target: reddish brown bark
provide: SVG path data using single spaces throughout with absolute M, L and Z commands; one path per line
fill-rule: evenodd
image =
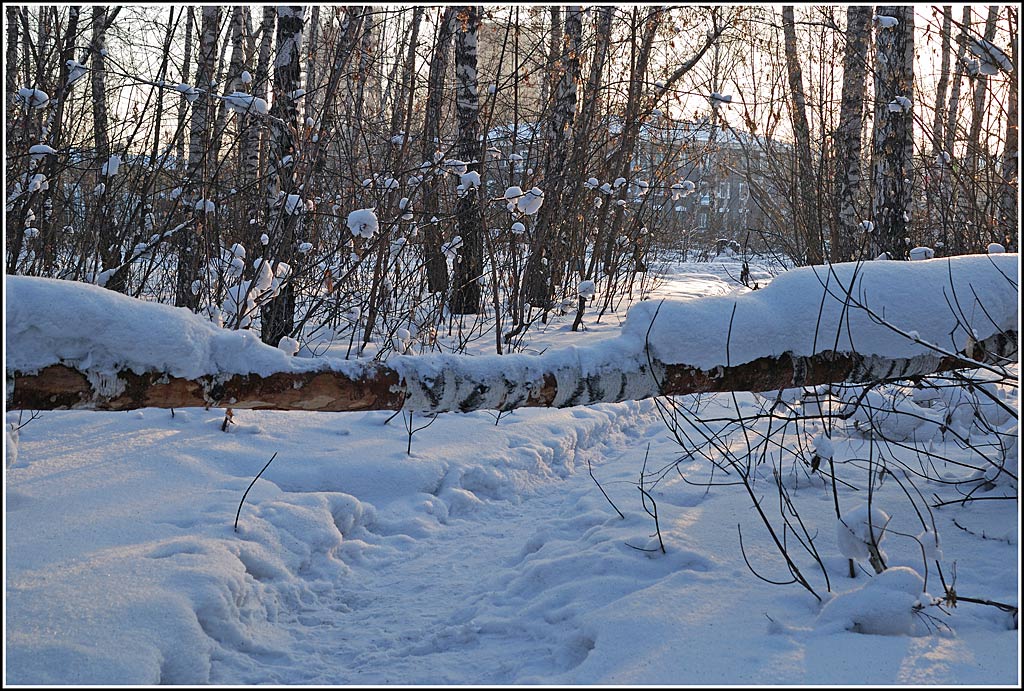
M 513 369 L 485 380 L 475 379 L 454 360 L 443 376 L 405 380 L 396 368 L 383 363 L 370 364 L 357 375 L 329 370 L 303 373 L 283 372 L 267 375 L 208 375 L 193 380 L 171 377 L 159 372 L 139 374 L 127 370 L 101 378 L 61 365 L 52 365 L 35 374 L 9 373 L 15 384 L 7 402 L 10 409 L 63 409 L 128 410 L 146 407 L 168 408 L 193 406 L 320 411 L 398 410 L 406 404 L 419 411 L 440 412 L 455 410 L 463 412 L 487 408 L 562 407 L 648 398 L 653 396 L 735 391 L 767 391 L 842 382 L 869 382 L 903 380 L 943 371 L 976 367 L 978 360 L 990 362 L 1017 357 L 1017 331 L 999 333 L 974 346 L 974 361 L 950 355 L 924 355 L 902 359 L 827 351 L 810 356 L 763 357 L 747 363 L 707 370 L 685 365 L 668 365 L 654 361 L 584 374 L 578 366 L 561 365 L 544 368 L 544 357 L 536 358 L 542 372 L 532 386 L 516 380 Z

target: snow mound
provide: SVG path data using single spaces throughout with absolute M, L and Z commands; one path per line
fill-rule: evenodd
M 243 330 L 234 331 L 222 329 L 186 309 L 131 298 L 100 287 L 76 282 L 36 277 L 8 276 L 6 280 L 7 296 L 7 371 L 32 372 L 53 364 L 62 363 L 85 370 L 113 373 L 124 368 L 137 372 L 164 371 L 173 376 L 192 378 L 219 372 L 268 374 L 275 371 L 311 371 L 321 366 L 317 361 L 290 357 L 280 350 L 262 344 L 256 334 Z M 69 324 L 78 324 L 77 333 L 70 333 Z
M 924 590 L 924 580 L 916 571 L 908 567 L 893 567 L 874 577 L 858 589 L 839 595 L 825 605 L 819 615 L 816 628 L 824 633 L 844 630 L 856 633 L 895 636 L 911 636 L 924 634 L 928 631 L 918 617 L 918 612 L 932 600 Z
M 648 341 L 653 355 L 666 364 L 682 363 L 707 369 L 727 364 L 737 365 L 763 357 L 777 357 L 787 352 L 803 357 L 827 349 L 896 358 L 937 355 L 934 350 L 903 335 L 916 330 L 920 341 L 954 351 L 964 351 L 972 339 L 983 340 L 999 331 L 1016 331 L 1018 315 L 1017 254 L 992 254 L 908 262 L 849 263 L 799 268 L 778 276 L 764 289 L 733 296 L 713 296 L 688 302 L 649 301 L 636 304 L 628 314 L 622 335 Z M 955 314 L 948 305 L 955 297 L 961 309 Z M 849 304 L 848 293 L 856 304 Z M 883 314 L 886 324 L 878 323 Z

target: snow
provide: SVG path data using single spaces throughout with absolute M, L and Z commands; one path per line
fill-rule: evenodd
M 118 174 L 121 161 L 120 156 L 116 155 L 111 155 L 107 162 L 103 164 L 101 171 L 101 175 L 111 177 Z
M 828 633 L 838 630 L 851 631 L 860 634 L 870 634 L 888 636 L 905 636 L 924 635 L 929 631 L 916 615 L 916 609 L 921 609 L 924 601 L 930 602 L 931 598 L 924 591 L 924 582 L 921 576 L 911 568 L 905 566 L 888 569 L 855 590 L 840 595 L 826 604 L 818 618 L 817 627 L 819 633 Z
M 373 209 L 366 208 L 353 211 L 349 213 L 346 223 L 353 236 L 367 238 L 372 238 L 379 228 L 379 224 L 378 219 Z
M 969 46 L 970 52 L 978 57 L 980 62 L 979 68 L 982 73 L 988 75 L 995 75 L 1001 70 L 1008 73 L 1013 71 L 1012 62 L 1005 52 L 987 40 L 977 37 L 972 37 Z
M 198 90 L 186 83 L 180 83 L 175 86 L 176 90 L 184 95 L 187 101 L 191 103 L 197 100 L 200 94 Z
M 195 211 L 209 214 L 210 213 L 214 213 L 216 209 L 216 204 L 214 201 L 202 198 L 195 202 L 194 207 Z
M 467 190 L 471 188 L 479 187 L 481 184 L 480 173 L 476 171 L 470 171 L 460 175 L 460 185 L 463 189 Z
M 895 113 L 910 112 L 912 108 L 912 101 L 908 98 L 904 96 L 896 96 L 894 100 L 888 104 L 888 110 Z
M 287 214 L 292 215 L 296 215 L 302 213 L 305 209 L 305 205 L 301 197 L 296 194 L 288 194 L 284 200 L 284 209 Z
M 293 356 L 299 351 L 299 344 L 297 340 L 286 336 L 282 336 L 278 344 L 277 348 L 286 354 L 286 355 Z
M 874 485 L 873 506 L 886 512 L 887 571 L 876 575 L 868 564 L 849 579 L 829 483 L 814 475 L 790 487 L 832 577 L 821 603 L 796 586 L 773 586 L 752 576 L 744 558 L 769 577 L 786 574 L 741 488 L 707 483 L 711 465 L 701 457 L 682 459 L 652 400 L 563 409 L 521 409 L 496 420 L 489 412 L 441 415 L 409 440 L 401 419 L 388 412 L 319 413 L 236 410 L 228 425 L 222 410 L 47 411 L 38 419 L 9 411 L 5 427 L 6 680 L 10 684 L 408 685 L 1014 685 L 1018 679 L 1019 636 L 1008 613 L 964 602 L 942 614 L 928 593 L 943 593 L 933 566 L 926 574 L 915 535 L 933 541 L 891 477 Z M 225 371 L 296 371 L 317 361 L 263 344 L 250 332 L 224 330 L 182 309 L 142 302 L 93 286 L 46 279 L 6 276 L 7 370 L 61 359 L 98 366 L 156 365 L 185 376 L 210 366 Z M 1020 583 L 1017 502 L 982 501 L 935 509 L 945 566 L 958 562 L 957 592 L 1015 604 Z M 732 261 L 688 265 L 666 276 L 661 292 L 629 313 L 627 331 L 665 296 L 652 336 L 671 312 L 679 352 L 721 323 L 715 312 L 737 305 L 737 319 L 753 320 L 751 298 L 773 291 L 793 311 L 819 302 L 786 297 L 817 284 L 809 268 L 781 274 L 760 291 L 738 293 Z M 937 273 L 968 279 L 996 316 L 1011 310 L 986 276 L 997 267 L 1016 280 L 1016 254 L 862 265 L 867 287 L 884 287 L 886 311 L 906 298 L 905 286 L 932 282 L 936 290 L 914 292 L 925 312 L 942 298 Z M 588 318 L 586 332 L 569 332 L 570 317 L 555 317 L 534 346 L 577 361 L 591 353 L 629 357 L 638 340 L 610 318 Z M 843 515 L 855 526 L 871 473 L 854 465 L 872 444 L 838 420 L 831 429 L 832 456 L 854 488 L 839 487 Z M 637 479 L 645 467 L 667 552 L 636 550 L 657 544 L 652 521 L 640 504 Z M 778 338 L 780 320 L 802 330 L 801 312 L 768 311 L 754 332 L 763 346 Z M 708 420 L 733 413 L 732 398 L 704 396 Z M 969 463 L 973 452 L 940 441 L 935 450 Z M 769 506 L 779 490 L 770 482 L 754 487 Z M 59 339 L 70 324 L 87 325 L 81 338 Z M 946 387 L 932 402 L 943 415 L 952 392 Z M 921 483 L 924 493 L 954 493 L 941 483 Z M 812 428 L 814 449 L 826 451 L 821 425 Z M 400 345 L 416 337 L 404 324 L 394 331 Z M 509 356 L 470 358 L 486 369 Z M 951 632 L 929 628 L 925 614 L 937 617 Z M 957 294 L 968 314 L 973 296 L 967 288 Z M 737 405 L 753 411 L 756 398 L 743 394 Z M 746 558 L 739 552 L 736 524 L 742 524 Z M 951 482 L 968 474 L 950 462 Z M 257 272 L 269 280 L 271 263 L 259 263 Z M 915 452 L 889 449 L 914 464 Z M 651 469 L 672 470 L 655 483 Z
M 521 195 L 516 202 L 516 207 L 520 213 L 527 215 L 533 215 L 538 212 L 543 202 L 544 194 L 538 187 L 534 187 Z
M 525 233 L 526 229 L 525 225 L 523 223 L 517 221 L 517 222 L 513 223 L 511 227 L 511 231 L 516 234 L 521 234 Z
M 30 107 L 38 109 L 46 106 L 49 101 L 49 95 L 40 89 L 28 87 L 23 87 L 18 89 L 18 95 L 22 103 Z
M 1018 317 L 1015 290 L 1007 290 L 1008 278 L 1017 282 L 1017 256 L 1007 255 L 975 255 L 910 262 L 874 262 L 811 267 L 786 272 L 764 289 L 736 296 L 710 297 L 697 303 L 646 302 L 636 305 L 627 316 L 623 335 L 643 339 L 649 335 L 651 353 L 665 363 L 684 363 L 707 369 L 728 362 L 734 365 L 787 352 L 806 356 L 824 347 L 855 350 L 863 355 L 888 354 L 893 357 L 910 357 L 933 352 L 874 319 L 871 314 L 884 315 L 887 323 L 903 331 L 916 330 L 925 342 L 958 352 L 966 346 L 973 328 L 981 340 L 997 330 L 1015 329 Z M 946 301 L 958 299 L 967 323 L 960 326 Z M 852 297 L 865 307 L 845 310 L 845 295 L 852 287 Z M 733 338 L 726 353 L 725 341 L 731 326 Z M 806 319 L 794 320 L 794 315 L 804 315 Z M 989 317 L 999 320 L 994 327 Z M 815 318 L 821 308 L 820 322 Z M 755 340 L 746 335 L 759 334 Z
M 873 19 L 878 24 L 880 28 L 886 29 L 890 29 L 894 28 L 898 25 L 899 21 L 897 18 L 889 16 L 879 15 L 874 15 Z
M 872 546 L 877 546 L 881 555 L 885 559 L 885 553 L 881 551 L 880 546 L 885 537 L 887 527 L 891 519 L 889 514 L 875 506 L 870 507 L 865 503 L 845 513 L 840 520 L 836 520 L 836 535 L 839 552 L 848 559 L 857 560 L 868 560 Z
M 46 144 L 41 143 L 33 145 L 29 148 L 29 153 L 33 160 L 37 160 L 47 155 L 51 155 L 56 153 L 56 150 L 52 147 Z
M 31 193 L 43 190 L 49 189 L 49 184 L 44 173 L 38 173 L 32 175 L 28 182 L 27 190 Z
M 236 91 L 223 97 L 227 108 L 233 112 L 240 113 L 245 113 L 253 111 L 262 115 L 267 115 L 270 111 L 270 106 L 266 100 L 240 91 Z
M 832 459 L 834 456 L 834 447 L 831 440 L 823 433 L 816 436 L 813 441 L 813 449 L 814 453 L 824 460 Z
M 86 66 L 73 59 L 66 60 L 66 65 L 68 69 L 67 84 L 69 86 L 73 85 L 86 75 L 88 70 Z
M 594 281 L 588 279 L 580 282 L 578 286 L 578 292 L 581 297 L 588 298 L 592 298 L 596 293 L 596 286 Z

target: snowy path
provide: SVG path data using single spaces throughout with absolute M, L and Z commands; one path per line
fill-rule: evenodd
M 560 684 L 1013 684 L 1017 670 L 1019 637 L 1008 615 L 991 608 L 960 606 L 947 619 L 952 632 L 917 637 L 854 634 L 823 615 L 816 600 L 797 586 L 770 586 L 751 575 L 738 548 L 737 525 L 742 525 L 749 560 L 770 577 L 783 576 L 779 561 L 741 488 L 692 485 L 673 472 L 653 488 L 667 554 L 656 550 L 653 521 L 642 509 L 636 482 L 649 449 L 648 471 L 670 466 L 680 453 L 650 401 L 558 410 L 524 409 L 495 421 L 491 413 L 446 414 L 415 434 L 410 457 L 401 418 L 385 413 L 300 413 L 240 411 L 226 434 L 220 411 L 47 412 L 21 429 L 15 458 L 8 457 L 5 488 L 6 682 L 82 684 L 384 684 L 537 683 Z M 1006 502 L 981 502 L 967 509 L 952 507 L 936 512 L 946 561 L 960 560 L 959 592 L 1016 602 L 1019 525 Z M 819 543 L 837 593 L 856 591 L 871 579 L 845 579 L 845 561 L 836 549 L 831 494 L 821 481 L 804 475 L 793 491 L 806 521 L 820 528 Z M 664 289 L 678 296 L 725 292 L 717 266 L 704 264 L 690 284 L 682 274 Z M 898 488 L 889 483 L 877 493 L 900 532 L 919 532 Z M 892 537 L 888 565 L 921 568 L 917 546 Z M 864 457 L 866 441 L 852 434 L 834 441 L 843 458 Z M 275 452 L 279 455 L 253 487 L 242 508 L 237 535 L 231 528 L 239 500 L 252 479 Z M 692 482 L 706 480 L 709 463 L 697 457 L 678 466 Z M 615 333 L 610 322 L 570 337 L 575 344 Z M 620 519 L 587 473 L 587 460 L 625 519 Z M 980 539 L 952 526 L 954 517 L 988 539 Z M 552 341 L 569 335 L 564 324 L 549 329 Z

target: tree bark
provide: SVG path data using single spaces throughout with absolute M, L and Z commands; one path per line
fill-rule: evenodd
M 191 71 L 191 64 L 193 37 L 193 27 L 195 20 L 193 7 L 186 8 L 185 23 L 184 50 L 181 72 L 181 78 L 183 82 L 189 82 Z M 183 98 L 179 98 L 178 117 L 178 132 L 184 132 L 189 106 L 188 102 Z M 184 137 L 178 137 L 176 141 L 176 162 L 178 166 L 184 165 L 185 157 L 185 142 Z
M 1019 190 L 1018 173 L 1019 141 L 1018 66 L 1019 58 L 1016 7 L 1008 6 L 1007 11 L 1010 15 L 1011 38 L 1009 49 L 1009 56 L 1012 67 L 1008 89 L 1007 121 L 1001 165 L 1000 198 L 1000 223 L 1004 238 L 1004 243 L 1008 251 L 1019 251 Z
M 456 105 L 458 119 L 458 135 L 456 147 L 459 156 L 467 165 L 467 172 L 482 172 L 483 147 L 479 139 L 479 103 L 477 69 L 477 42 L 481 10 L 478 6 L 465 6 L 459 9 L 457 20 L 464 23 L 455 32 Z M 456 231 L 462 240 L 454 270 L 454 290 L 451 307 L 454 314 L 477 314 L 480 308 L 481 290 L 479 279 L 483 273 L 483 221 L 480 198 L 483 191 L 475 186 L 463 191 L 456 208 Z
M 1017 258 L 1004 255 L 957 257 L 940 262 L 909 262 L 901 266 L 899 281 L 882 262 L 795 269 L 756 293 L 689 301 L 641 302 L 630 309 L 620 336 L 589 347 L 550 350 L 540 355 L 519 354 L 469 357 L 449 355 L 394 356 L 387 361 L 286 357 L 279 350 L 254 342 L 251 333 L 220 330 L 200 316 L 74 282 L 19 276 L 8 277 L 7 398 L 15 407 L 45 409 L 68 407 L 123 409 L 144 406 L 220 405 L 233 407 L 326 410 L 410 409 L 421 412 L 577 405 L 716 391 L 770 391 L 835 382 L 859 383 L 903 380 L 950 369 L 981 367 L 999 373 L 1018 362 Z
M 295 176 L 296 136 L 301 127 L 297 93 L 301 83 L 300 75 L 303 34 L 303 6 L 278 6 L 277 11 L 277 50 L 274 62 L 274 101 L 271 111 L 272 120 L 267 189 L 268 214 L 274 271 L 280 262 L 292 263 L 299 235 L 303 208 L 291 212 L 285 201 L 288 195 L 297 193 Z M 283 280 L 279 294 L 264 305 L 261 311 L 262 322 L 261 337 L 264 343 L 277 346 L 283 336 L 289 336 L 294 329 L 295 297 L 293 280 L 289 277 Z
M 127 369 L 103 376 L 62 365 L 51 365 L 34 374 L 10 372 L 14 392 L 8 392 L 8 409 L 56 410 L 61 409 L 128 410 L 141 408 L 218 407 L 331 412 L 404 409 L 427 413 L 489 409 L 506 411 L 524 407 L 566 407 L 651 398 L 657 396 L 742 391 L 762 392 L 835 383 L 860 383 L 904 380 L 944 371 L 977 367 L 978 348 L 982 348 L 982 362 L 1017 357 L 1018 334 L 1014 331 L 997 334 L 976 344 L 973 360 L 951 355 L 922 355 L 910 358 L 890 358 L 827 350 L 811 356 L 782 355 L 762 358 L 743 364 L 706 370 L 686 365 L 662 363 L 655 359 L 620 367 L 618 362 L 598 370 L 560 357 L 509 355 L 501 359 L 510 366 L 496 375 L 481 377 L 471 358 L 451 360 L 442 376 L 425 377 L 413 368 L 405 372 L 385 363 L 370 363 L 358 371 L 324 370 L 309 372 L 280 372 L 262 376 L 253 374 L 212 375 L 186 379 L 155 372 L 138 373 Z
M 820 264 L 822 260 L 822 238 L 817 205 L 810 139 L 810 130 L 806 113 L 806 101 L 799 58 L 797 54 L 794 10 L 792 6 L 782 6 L 782 23 L 784 34 L 784 48 L 791 100 L 791 116 L 794 130 L 798 192 L 801 204 L 795 215 L 798 238 L 805 251 L 804 261 L 808 264 Z
M 963 10 L 961 24 L 961 30 L 957 38 L 957 54 L 954 65 L 951 89 L 946 114 L 946 124 L 944 128 L 944 151 L 952 157 L 956 140 L 957 126 L 957 121 L 959 113 L 959 103 L 964 70 L 965 59 L 967 48 L 967 33 L 971 24 L 971 8 L 968 4 Z
M 449 63 L 449 49 L 453 35 L 456 12 L 455 7 L 447 7 L 440 18 L 429 68 L 421 154 L 426 162 L 434 162 L 434 153 L 441 149 L 440 128 L 444 95 L 444 85 Z M 441 250 L 443 238 L 439 221 L 435 220 L 439 212 L 438 183 L 435 176 L 428 173 L 423 180 L 422 205 L 425 222 L 425 260 L 427 273 L 428 289 L 431 293 L 444 293 L 448 290 L 449 280 L 446 260 Z
M 107 163 L 111 155 L 109 135 L 109 122 L 107 110 L 106 77 L 106 53 L 105 34 L 107 26 L 107 6 L 93 6 L 91 20 L 92 36 L 90 46 L 90 80 L 93 110 L 93 136 L 96 160 L 101 166 Z M 99 195 L 94 222 L 97 229 L 99 259 L 104 270 L 109 270 L 121 264 L 121 254 L 118 245 L 117 230 L 116 226 L 109 217 L 108 210 L 109 188 L 113 182 L 111 177 L 101 175 L 100 182 L 104 184 L 103 192 Z M 108 286 L 117 290 L 119 286 Z
M 844 56 L 841 104 L 837 135 L 836 198 L 835 206 L 837 221 L 833 227 L 831 261 L 852 261 L 861 218 L 857 217 L 862 175 L 861 161 L 862 141 L 862 122 L 866 92 L 866 67 L 872 10 L 870 6 L 852 6 L 847 7 L 846 50 Z
M 943 132 L 943 125 L 945 121 L 945 115 L 946 97 L 948 89 L 952 38 L 952 6 L 943 6 L 942 11 L 943 21 L 941 31 L 941 55 L 940 74 L 936 92 L 936 102 L 932 130 L 932 153 L 939 156 L 943 150 L 944 137 Z
M 248 21 L 249 8 L 243 5 L 239 5 L 232 8 L 230 31 L 230 38 L 231 50 L 225 86 L 222 92 L 226 95 L 239 91 L 243 88 L 241 73 L 244 68 L 246 49 L 246 28 Z M 211 149 L 215 152 L 219 151 L 227 123 L 228 112 L 227 101 L 221 100 L 217 108 L 216 122 L 213 128 Z M 239 114 L 239 121 L 245 116 Z
M 577 101 L 577 84 L 581 78 L 580 57 L 582 38 L 582 7 L 570 6 L 565 9 L 564 21 L 556 21 L 556 12 L 552 11 L 553 26 L 559 26 L 557 45 L 552 38 L 552 46 L 558 45 L 560 51 L 552 56 L 552 92 L 549 115 L 544 124 L 544 183 L 545 201 L 538 213 L 531 244 L 532 250 L 526 265 L 524 288 L 524 300 L 535 306 L 545 306 L 550 300 L 553 292 L 552 273 L 567 260 L 568 240 L 566 229 L 574 215 L 566 212 L 563 201 L 568 183 L 566 164 L 572 154 L 570 145 Z
M 200 50 L 194 87 L 200 94 L 192 104 L 189 143 L 184 198 L 186 205 L 207 197 L 206 179 L 210 158 L 217 156 L 210 148 L 209 125 L 212 108 L 211 87 L 216 69 L 217 43 L 220 25 L 220 8 L 216 6 L 203 6 L 200 36 Z M 175 233 L 178 255 L 175 305 L 195 310 L 199 305 L 199 298 L 192 285 L 198 280 L 205 247 L 205 235 L 209 221 L 204 209 L 196 212 L 199 220 L 194 231 Z
M 8 117 L 13 119 L 13 108 L 17 96 L 19 68 L 18 63 L 18 49 L 21 7 L 14 5 L 5 7 L 7 24 L 6 43 L 6 63 L 7 67 L 5 83 L 6 89 L 6 106 Z
M 875 110 L 873 128 L 873 214 L 875 251 L 886 253 L 890 259 L 906 259 L 910 248 L 907 241 L 911 234 L 913 155 L 913 107 L 914 8 L 909 6 L 884 6 L 878 8 L 878 15 L 895 18 L 899 24 L 891 28 L 879 26 L 876 30 Z M 907 99 L 909 106 L 901 106 L 899 99 Z

